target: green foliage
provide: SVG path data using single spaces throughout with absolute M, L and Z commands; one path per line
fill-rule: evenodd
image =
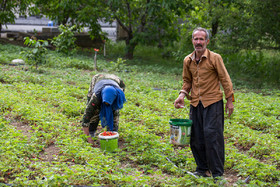
M 106 55 L 112 58 L 122 58 L 120 57 L 124 56 L 125 48 L 125 42 L 123 41 L 119 41 L 113 42 L 109 40 L 110 41 L 106 41 L 106 49 L 107 53 Z
M 16 3 L 13 1 L 2 1 L 0 7 L 0 32 L 1 30 L 3 25 L 7 24 L 8 23 L 14 23 L 16 18 L 16 14 L 21 14 L 19 15 L 25 16 L 29 13 L 28 12 L 32 13 L 32 11 L 36 8 L 29 6 L 33 1 L 34 0 L 21 0 L 21 1 Z
M 230 72 L 234 78 L 239 79 L 239 81 L 243 80 L 252 81 L 254 82 L 256 88 L 260 88 L 265 87 L 267 83 L 275 86 L 279 85 L 280 81 L 280 74 L 278 73 L 280 70 L 278 63 L 277 56 L 280 52 L 274 52 L 271 54 L 267 51 L 261 52 L 263 51 L 245 51 L 247 52 L 242 52 L 231 55 L 224 55 L 224 61 Z
M 111 0 L 107 4 L 109 7 L 114 19 L 116 19 L 118 23 L 126 35 L 126 58 L 132 59 L 135 48 L 138 44 L 156 44 L 160 47 L 167 46 L 173 43 L 169 41 L 174 41 L 178 40 L 178 31 L 177 33 L 179 17 L 185 13 L 182 12 L 188 9 L 187 1 L 147 1 L 135 1 L 127 2 Z M 122 6 L 122 4 L 127 4 L 127 6 Z
M 108 12 L 108 8 L 103 1 L 95 0 L 84 0 L 76 1 L 70 0 L 72 1 L 66 0 L 35 0 L 36 6 L 40 9 L 41 13 L 47 16 L 51 19 L 55 21 L 57 25 L 66 25 L 68 24 L 73 25 L 77 25 L 81 27 L 89 27 L 89 32 L 93 38 L 102 38 L 106 35 L 102 31 L 98 20 L 111 21 L 107 19 L 111 17 L 109 10 Z
M 194 48 L 190 42 L 193 29 L 199 26 L 204 27 L 210 31 L 211 35 L 211 41 L 208 47 L 212 50 L 217 50 L 221 53 L 234 53 L 244 49 L 271 48 L 279 49 L 279 36 L 278 32 L 279 24 L 279 6 L 276 0 L 271 0 L 263 2 L 262 0 L 247 1 L 239 0 L 228 0 L 220 1 L 200 0 L 146 1 L 142 0 L 128 1 L 130 2 L 111 0 L 105 2 L 96 0 L 85 0 L 79 1 L 59 0 L 36 0 L 35 4 L 41 11 L 41 13 L 56 21 L 58 25 L 61 24 L 65 25 L 69 23 L 81 27 L 88 27 L 91 37 L 105 39 L 107 34 L 102 31 L 99 20 L 110 23 L 116 21 L 124 34 L 122 39 L 126 38 L 125 49 L 119 54 L 129 59 L 133 58 L 135 49 L 139 44 L 152 45 L 156 45 L 161 48 L 174 47 L 174 43 L 179 45 L 177 50 L 170 53 L 179 61 Z
M 79 32 L 79 30 L 76 25 L 70 26 L 72 27 L 68 26 L 60 25 L 59 28 L 60 34 L 57 36 L 53 38 L 51 43 L 56 47 L 56 51 L 60 52 L 67 55 L 68 54 L 72 54 L 76 52 L 77 44 L 76 46 L 75 40 L 76 42 L 75 33 L 78 32 Z
M 149 59 L 145 54 L 151 53 L 152 48 L 143 48 L 136 52 L 136 58 L 124 67 L 134 64 L 131 72 L 109 70 L 122 78 L 127 86 L 125 92 L 127 100 L 121 112 L 119 128 L 119 150 L 115 153 L 102 152 L 98 147 L 93 147 L 86 142 L 86 137 L 82 131 L 80 122 L 85 108 L 87 90 L 92 77 L 96 72 L 75 67 L 79 62 L 92 66 L 92 57 L 75 55 L 70 58 L 52 51 L 51 62 L 42 67 L 42 73 L 25 70 L 20 67 L 13 67 L 5 65 L 0 65 L 0 127 L 1 132 L 0 147 L 0 183 L 10 184 L 16 186 L 67 186 L 71 185 L 88 186 L 205 186 L 217 186 L 211 178 L 195 178 L 184 171 L 195 171 L 196 165 L 189 146 L 181 147 L 170 145 L 169 119 L 174 118 L 182 119 L 188 117 L 188 107 L 181 109 L 174 109 L 173 102 L 177 97 L 182 81 L 181 74 L 173 73 L 182 71 L 182 64 L 176 65 L 169 60 L 164 60 L 154 54 L 153 58 Z M 280 165 L 279 135 L 280 124 L 279 120 L 280 94 L 278 89 L 272 90 L 243 90 L 236 86 L 235 97 L 235 110 L 231 118 L 226 118 L 225 125 L 226 156 L 224 185 L 273 186 L 279 186 Z M 1 50 L 0 55 L 20 50 L 20 48 L 5 47 L 0 44 Z M 99 64 L 102 69 L 108 69 L 112 64 L 100 59 Z M 257 56 L 258 62 L 267 58 L 266 53 L 261 56 Z M 127 61 L 116 59 L 120 66 L 124 65 Z M 226 180 L 231 174 L 234 175 L 230 184 Z M 244 179 L 250 176 L 249 184 L 245 184 Z M 179 167 L 176 167 L 165 158 L 167 157 Z M 187 107 L 190 101 L 186 100 Z M 95 141 L 98 146 L 97 137 Z
M 277 0 L 274 0 L 266 1 L 257 0 L 252 2 L 251 7 L 253 9 L 254 15 L 253 20 L 254 18 L 253 25 L 255 25 L 254 30 L 255 32 L 259 33 L 263 40 L 265 46 L 272 46 L 276 47 L 276 46 L 280 47 L 280 37 L 278 33 L 278 32 L 280 25 L 279 21 L 280 13 L 279 11 L 280 7 Z
M 75 23 L 75 18 L 79 17 L 78 16 L 77 11 L 78 6 L 79 8 L 79 2 L 75 1 L 63 0 L 34 0 L 34 2 L 39 9 L 41 13 L 45 15 L 51 19 L 51 20 L 55 20 L 56 24 L 59 25 L 65 25 L 69 23 L 71 23 L 73 26 Z
M 48 45 L 48 41 L 44 40 L 40 40 L 34 39 L 27 37 L 25 37 L 24 40 L 24 44 L 30 47 L 32 47 L 32 49 L 27 51 L 23 51 L 22 54 L 24 54 L 26 56 L 28 64 L 37 66 L 36 67 L 37 70 L 38 66 L 38 65 L 43 64 L 47 62 L 46 60 L 47 48 L 46 48 Z
M 203 1 L 193 0 L 190 3 L 192 8 L 189 11 L 186 19 L 181 26 L 180 31 L 181 36 L 180 45 L 180 51 L 191 50 L 192 46 L 190 42 L 193 29 L 199 26 L 208 29 L 211 35 L 210 39 L 209 48 L 213 50 L 218 50 L 223 53 L 234 53 L 244 49 L 272 48 L 279 49 L 279 35 L 276 28 L 279 28 L 279 6 L 276 2 L 276 0 L 264 1 L 259 0 L 249 1 L 237 0 L 215 1 L 201 0 Z
M 178 23 L 180 16 L 185 16 L 185 12 L 188 8 L 188 0 L 164 1 L 146 1 L 142 0 L 140 1 L 136 0 L 127 2 L 128 1 L 120 1 L 110 0 L 105 2 L 96 0 L 70 1 L 64 0 L 60 1 L 54 0 L 50 1 L 42 0 L 36 0 L 36 4 L 42 11 L 44 13 L 52 19 L 58 21 L 58 24 L 67 24 L 67 22 L 81 26 L 89 27 L 89 32 L 92 38 L 102 38 L 106 37 L 106 33 L 102 32 L 99 20 L 105 21 L 111 23 L 116 20 L 126 36 L 126 47 L 125 56 L 130 59 L 132 59 L 135 48 L 138 44 L 158 44 L 159 47 L 167 46 L 172 44 L 171 40 L 175 41 L 179 40 L 177 31 L 179 23 Z
M 279 48 L 280 41 L 278 32 L 279 24 L 279 6 L 276 0 L 263 1 L 259 0 L 249 1 L 244 1 L 238 0 L 234 5 L 231 18 L 229 14 L 224 20 L 225 28 L 229 31 L 227 35 L 226 40 L 232 42 L 231 46 L 242 49 L 255 49 L 259 47 L 264 48 Z
M 12 60 L 16 58 L 16 59 L 20 59 L 21 57 L 20 53 L 24 50 L 22 47 L 11 45 L 5 45 L 0 43 L 0 51 L 2 51 L 4 52 L 0 53 L 0 64 L 9 64 Z M 7 51 L 8 49 L 9 53 L 5 53 L 4 51 Z
M 111 64 L 110 69 L 116 71 L 128 71 L 127 67 L 125 63 L 126 60 L 121 59 L 123 58 L 118 58 L 116 62 L 112 61 L 110 62 Z

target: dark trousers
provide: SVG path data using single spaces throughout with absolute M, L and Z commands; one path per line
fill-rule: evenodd
M 92 116 L 89 127 L 89 130 L 90 134 L 94 134 L 96 131 L 100 120 L 99 116 L 100 110 L 97 110 L 94 112 L 98 113 L 96 115 Z M 119 117 L 120 113 L 119 115 L 119 110 L 113 110 L 113 131 L 118 131 Z M 109 127 L 106 126 L 106 130 L 109 131 L 110 131 Z
M 223 134 L 224 128 L 224 111 L 223 100 L 221 100 L 205 108 L 200 101 L 197 107 L 190 106 L 190 118 L 193 122 L 191 130 L 191 142 L 190 140 L 191 149 L 197 165 L 196 171 L 201 172 L 205 172 L 208 170 L 211 172 L 213 177 L 222 176 L 224 172 L 225 151 L 224 150 L 224 138 Z
M 83 122 L 86 118 L 90 120 L 89 124 L 89 130 L 90 134 L 94 134 L 96 131 L 100 120 L 99 116 L 101 108 L 100 109 L 101 105 L 100 101 L 96 96 L 91 99 L 90 97 L 86 98 L 88 99 L 87 104 L 86 111 L 83 117 Z M 118 131 L 119 117 L 119 110 L 113 110 L 113 131 Z M 105 128 L 109 131 L 111 129 L 107 129 L 107 127 Z

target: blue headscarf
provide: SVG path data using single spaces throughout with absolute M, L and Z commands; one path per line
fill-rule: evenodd
M 113 87 L 114 86 L 105 86 L 102 91 L 101 93 L 102 99 L 100 115 L 101 123 L 102 127 L 108 126 L 111 131 L 113 131 L 113 110 L 118 110 L 122 108 L 123 108 L 123 103 L 126 102 L 125 96 L 123 91 L 121 89 Z M 105 102 L 109 104 L 110 105 L 105 104 Z

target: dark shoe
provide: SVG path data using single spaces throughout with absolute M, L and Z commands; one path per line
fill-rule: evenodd
M 210 173 L 207 171 L 205 172 L 201 172 L 195 171 L 193 174 L 199 177 L 210 177 Z

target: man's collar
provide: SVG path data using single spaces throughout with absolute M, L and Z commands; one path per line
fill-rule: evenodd
M 201 57 L 201 58 L 205 57 L 206 59 L 208 57 L 209 51 L 210 50 L 206 49 Z M 195 59 L 195 51 L 193 51 L 193 52 L 190 56 L 191 60 L 194 61 Z

